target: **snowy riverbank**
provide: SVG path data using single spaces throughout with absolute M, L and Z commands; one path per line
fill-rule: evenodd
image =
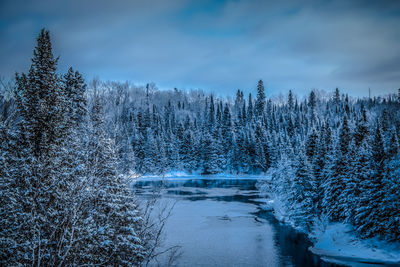
M 344 264 L 352 266 L 360 266 L 360 263 L 369 264 L 391 264 L 400 266 L 400 243 L 389 243 L 375 238 L 362 240 L 356 237 L 354 230 L 350 225 L 340 223 L 328 224 L 327 227 L 314 233 L 315 237 L 315 241 L 314 246 L 309 249 L 316 254 L 321 256 L 324 260 L 332 262 Z
M 333 223 L 319 222 L 312 233 L 307 233 L 314 246 L 308 249 L 315 254 L 320 256 L 324 261 L 349 266 L 391 265 L 396 266 L 400 266 L 400 242 L 396 243 L 389 243 L 378 238 L 366 239 L 362 239 L 358 238 L 351 225 L 340 223 Z M 267 200 L 264 208 L 268 210 L 272 210 L 276 218 L 281 222 L 293 225 L 285 216 L 273 200 Z
M 210 175 L 203 175 L 195 173 L 191 173 L 191 174 L 185 172 L 179 171 L 173 171 L 171 172 L 166 173 L 163 175 L 151 175 L 151 174 L 139 176 L 138 175 L 137 179 L 142 180 L 159 180 L 166 179 L 164 180 L 186 179 L 251 179 L 264 180 L 266 175 L 262 174 L 258 175 L 244 174 L 239 174 L 222 173 Z

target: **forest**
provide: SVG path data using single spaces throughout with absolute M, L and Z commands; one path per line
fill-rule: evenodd
M 143 86 L 125 82 L 100 81 L 97 77 L 87 84 L 79 72 L 70 68 L 66 74 L 57 73 L 58 58 L 53 56 L 49 32 L 43 29 L 38 37 L 29 73 L 16 74 L 15 80 L 9 82 L 3 81 L 0 96 L 0 247 L 1 263 L 15 265 L 106 265 L 112 263 L 119 265 L 141 265 L 154 255 L 158 226 L 146 219 L 146 211 L 131 192 L 129 185 L 131 179 L 146 174 L 162 175 L 172 171 L 181 171 L 208 176 L 221 173 L 265 175 L 270 178 L 258 186 L 279 203 L 280 214 L 293 225 L 306 232 L 312 232 L 316 218 L 326 218 L 333 222 L 345 222 L 354 226 L 361 238 L 377 237 L 390 241 L 400 240 L 400 90 L 384 96 L 356 98 L 343 93 L 337 88 L 331 92 L 312 90 L 304 97 L 298 97 L 290 90 L 284 98 L 268 95 L 262 80 L 255 82 L 254 95 L 245 96 L 242 90 L 236 90 L 232 97 L 219 96 L 200 90 L 159 90 L 153 82 Z

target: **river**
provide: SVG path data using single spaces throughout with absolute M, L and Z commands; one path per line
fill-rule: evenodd
M 181 247 L 181 255 L 176 261 L 174 266 L 294 266 L 338 266 L 323 262 L 319 257 L 311 253 L 307 248 L 311 245 L 305 235 L 297 232 L 290 227 L 279 223 L 270 211 L 266 211 L 261 208 L 262 203 L 256 185 L 257 179 L 204 178 L 194 179 L 179 178 L 164 180 L 150 180 L 142 179 L 137 181 L 134 186 L 137 195 L 142 198 L 150 197 L 155 188 L 159 189 L 159 201 L 175 204 L 172 214 L 165 227 L 165 237 L 164 248 L 177 245 Z

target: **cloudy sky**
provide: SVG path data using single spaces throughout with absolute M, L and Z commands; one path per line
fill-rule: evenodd
M 45 27 L 50 30 L 56 56 L 60 55 L 60 71 L 65 71 L 70 65 L 81 71 L 88 80 L 98 75 L 102 80 L 132 81 L 137 84 L 154 82 L 161 88 L 177 87 L 181 89 L 201 88 L 222 95 L 233 94 L 239 88 L 246 92 L 255 91 L 257 79 L 263 79 L 269 94 L 286 93 L 290 88 L 299 94 L 314 88 L 330 91 L 337 87 L 353 95 L 367 95 L 370 87 L 373 94 L 393 92 L 400 87 L 400 1 L 395 0 L 363 1 L 262 1 L 240 0 L 221 1 L 193 0 L 84 0 L 78 1 L 34 0 L 0 0 L 0 76 L 10 79 L 15 71 L 28 71 L 35 39 L 41 28 Z

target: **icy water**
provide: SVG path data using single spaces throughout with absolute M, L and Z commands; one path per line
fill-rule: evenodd
M 138 195 L 143 198 L 150 196 L 156 187 L 161 190 L 159 197 L 162 202 L 175 203 L 172 215 L 166 224 L 165 248 L 176 245 L 181 246 L 181 255 L 173 266 L 328 266 L 338 266 L 325 263 L 307 249 L 310 244 L 305 236 L 278 222 L 269 211 L 263 211 L 260 207 L 262 201 L 259 197 L 255 179 L 186 179 L 179 178 L 166 180 L 138 180 L 134 187 Z M 161 266 L 166 265 L 161 258 Z

